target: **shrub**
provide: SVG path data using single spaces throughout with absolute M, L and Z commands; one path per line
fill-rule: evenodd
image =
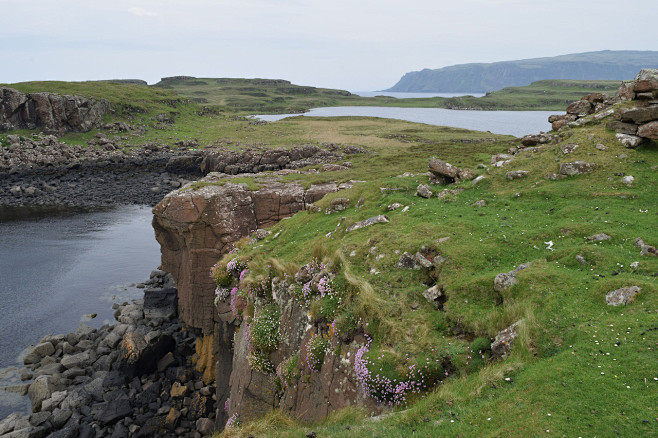
M 299 357 L 299 353 L 296 353 L 284 361 L 280 363 L 276 370 L 277 375 L 281 384 L 281 388 L 285 389 L 289 386 L 294 384 L 298 380 L 300 376 L 300 372 L 298 367 Z
M 329 340 L 327 336 L 313 335 L 307 344 L 306 353 L 306 362 L 309 368 L 313 372 L 319 372 L 322 366 L 329 344 Z
M 279 327 L 281 314 L 279 308 L 274 304 L 269 304 L 261 309 L 254 318 L 251 328 L 251 345 L 255 351 L 260 351 L 264 353 L 269 353 L 275 350 L 278 346 L 280 342 L 280 334 Z

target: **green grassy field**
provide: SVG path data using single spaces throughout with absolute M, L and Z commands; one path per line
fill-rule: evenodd
M 271 258 L 299 267 L 317 257 L 340 266 L 337 283 L 347 285 L 345 269 L 369 286 L 364 289 L 346 287 L 345 306 L 327 310 L 328 303 L 319 302 L 312 308 L 324 318 L 344 321 L 351 315 L 368 322 L 366 332 L 374 339 L 369 358 L 393 377 L 403 375 L 405 356 L 421 362 L 428 357 L 450 357 L 455 369 L 449 378 L 377 422 L 356 408 L 341 412 L 319 424 L 300 425 L 276 412 L 259 422 L 228 430 L 224 436 L 302 436 L 314 429 L 318 436 L 519 436 L 650 436 L 658 432 L 655 398 L 658 387 L 657 359 L 658 335 L 658 257 L 641 257 L 634 238 L 658 243 L 656 181 L 658 145 L 654 142 L 636 150 L 624 149 L 601 124 L 573 130 L 561 143 L 577 143 L 580 148 L 566 157 L 556 145 L 548 145 L 536 154 L 521 154 L 507 168 L 477 168 L 494 153 L 505 152 L 511 141 L 502 137 L 492 142 L 465 144 L 452 142 L 453 136 L 468 135 L 429 127 L 410 128 L 367 120 L 310 120 L 306 121 L 317 135 L 368 147 L 374 153 L 351 158 L 353 169 L 312 178 L 364 181 L 348 191 L 328 196 L 317 204 L 324 210 L 334 197 L 349 197 L 353 206 L 362 198 L 362 206 L 331 215 L 300 213 L 274 227 L 277 239 L 265 239 L 258 248 L 246 247 L 240 255 L 251 260 L 254 273 Z M 415 197 L 417 184 L 426 183 L 427 158 L 434 156 L 487 177 L 474 188 L 469 181 L 456 185 L 465 191 L 440 200 Z M 524 321 L 520 337 L 509 359 L 491 363 L 477 358 L 472 348 L 476 338 L 489 338 L 519 319 Z M 401 251 L 416 252 L 425 245 L 447 258 L 439 272 L 407 271 L 394 267 Z M 590 174 L 553 181 L 545 179 L 546 172 L 557 172 L 558 163 L 579 160 L 595 163 L 598 167 Z M 616 308 L 605 304 L 605 294 L 612 290 L 635 284 L 643 291 L 630 306 Z M 493 277 L 527 261 L 532 265 L 518 275 L 520 283 L 505 292 L 494 291 Z M 448 296 L 443 311 L 437 311 L 420 295 L 430 280 L 439 283 Z M 355 222 L 380 214 L 387 214 L 392 222 L 349 233 L 341 231 Z M 507 170 L 529 170 L 526 179 L 507 181 Z M 585 237 L 604 232 L 613 238 L 600 243 L 588 242 Z M 386 206 L 397 201 L 410 209 L 388 212 Z M 630 188 L 620 181 L 623 174 L 635 176 L 635 182 Z M 488 204 L 482 208 L 473 205 L 482 198 Z M 607 145 L 607 151 L 595 149 L 596 144 Z M 457 327 L 467 336 L 454 336 Z M 418 175 L 399 177 L 404 171 Z M 584 257 L 586 264 L 578 262 L 576 255 Z M 291 174 L 288 179 L 304 179 Z
M 303 436 L 313 430 L 320 436 L 424 437 L 657 436 L 658 353 L 658 257 L 641 256 L 633 241 L 639 236 L 651 245 L 658 245 L 657 208 L 658 143 L 652 142 L 637 149 L 624 149 L 602 122 L 569 131 L 560 143 L 576 143 L 580 147 L 566 157 L 556 144 L 544 146 L 537 154 L 522 153 L 504 169 L 489 166 L 491 156 L 519 143 L 512 137 L 397 121 L 366 118 L 297 118 L 256 126 L 220 104 L 215 111 L 202 110 L 205 104 L 190 101 L 184 93 L 162 88 L 90 82 L 13 84 L 22 91 L 51 91 L 107 98 L 117 109 L 106 120 L 123 120 L 144 126 L 144 133 L 130 137 L 131 145 L 157 140 L 174 146 L 178 140 L 196 139 L 201 147 L 290 147 L 301 144 L 357 145 L 370 152 L 349 157 L 350 170 L 283 177 L 309 186 L 312 182 L 360 180 L 348 191 L 332 194 L 317 203 L 324 211 L 335 197 L 349 197 L 352 208 L 333 214 L 301 212 L 273 227 L 272 234 L 256 247 L 245 246 L 239 255 L 251 261 L 251 275 L 266 274 L 265 267 L 273 257 L 282 266 L 301 266 L 318 257 L 336 266 L 336 286 L 345 296 L 341 304 L 318 300 L 311 305 L 317 318 L 336 319 L 345 330 L 363 329 L 373 340 L 368 357 L 388 375 L 402 378 L 410 361 L 421 364 L 428 359 L 451 359 L 449 377 L 417 394 L 376 422 L 356 407 L 337 412 L 319 424 L 301 424 L 275 411 L 260 421 L 227 430 L 225 436 Z M 486 177 L 478 186 L 466 181 L 454 186 L 464 191 L 441 199 L 415 197 L 417 185 L 427 183 L 427 162 L 433 156 Z M 485 341 L 518 320 L 524 320 L 511 357 L 490 363 Z M 402 251 L 414 253 L 424 245 L 447 259 L 439 269 L 411 271 L 395 267 Z M 554 181 L 545 179 L 546 172 L 557 172 L 559 163 L 578 160 L 590 161 L 598 166 L 592 173 Z M 643 290 L 628 307 L 606 306 L 605 293 L 632 284 Z M 529 261 L 531 267 L 518 273 L 519 284 L 501 293 L 493 289 L 493 277 Z M 440 285 L 448 299 L 440 312 L 426 302 L 421 294 L 432 282 Z M 386 213 L 391 222 L 347 233 L 345 228 L 363 219 Z M 509 170 L 528 170 L 528 177 L 508 182 L 504 175 Z M 66 142 L 82 142 L 95 132 L 62 136 Z M 612 239 L 595 244 L 584 237 L 606 232 Z M 174 124 L 163 124 L 156 120 L 159 113 L 172 117 Z M 410 209 L 388 211 L 387 206 L 397 201 Z M 634 175 L 635 181 L 630 187 L 621 182 L 622 175 Z M 431 186 L 435 194 L 446 187 Z M 595 145 L 604 144 L 608 149 L 602 152 Z M 483 199 L 487 206 L 473 205 Z

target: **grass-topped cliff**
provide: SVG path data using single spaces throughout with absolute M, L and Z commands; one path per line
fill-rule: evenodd
M 311 175 L 313 182 L 359 180 L 351 189 L 328 196 L 316 203 L 320 211 L 303 212 L 273 227 L 264 240 L 247 244 L 237 253 L 226 257 L 220 267 L 235 259 L 247 263 L 246 284 L 254 285 L 264 278 L 291 276 L 303 265 L 314 272 L 327 272 L 324 286 L 306 291 L 299 282 L 298 301 L 310 305 L 310 322 L 318 328 L 319 341 L 287 359 L 282 372 L 275 374 L 261 340 L 254 351 L 266 357 L 252 364 L 293 386 L 321 356 L 346 354 L 341 342 L 370 339 L 357 371 L 375 399 L 395 405 L 388 415 L 373 421 L 366 410 L 352 407 L 334 414 L 320 424 L 302 425 L 276 411 L 259 421 L 229 428 L 225 436 L 302 436 L 314 430 L 318 436 L 615 436 L 650 436 L 658 430 L 653 406 L 658 380 L 655 367 L 658 329 L 656 325 L 658 258 L 641 254 L 637 237 L 652 245 L 658 244 L 656 183 L 658 145 L 653 141 L 637 149 L 626 149 L 605 126 L 607 119 L 560 133 L 553 142 L 519 153 L 501 168 L 490 164 L 491 155 L 508 152 L 509 140 L 463 143 L 438 129 L 411 127 L 382 136 L 379 122 L 360 120 L 313 120 L 319 133 L 333 131 L 332 141 L 367 146 L 373 153 L 351 158 L 352 168 Z M 434 194 L 429 200 L 416 195 L 419 184 L 428 184 L 427 163 L 432 155 L 484 177 L 476 185 L 470 179 L 446 187 L 429 184 Z M 268 342 L 279 342 L 261 321 L 272 318 L 267 289 L 259 290 L 253 303 L 245 291 L 242 318 Z M 515 324 L 518 336 L 508 357 L 492 361 L 491 341 L 503 330 Z M 605 303 L 608 292 L 635 285 L 642 290 L 629 305 L 614 307 Z M 516 274 L 517 283 L 507 288 L 496 288 L 494 278 L 528 262 L 527 267 Z M 425 255 L 430 264 L 417 270 L 399 266 L 404 253 Z M 560 177 L 560 164 L 583 161 L 590 164 L 588 173 Z M 388 215 L 389 222 L 349 231 L 352 225 L 379 215 Z M 439 309 L 422 294 L 432 285 L 442 292 Z M 294 173 L 285 178 L 304 182 L 308 177 Z M 507 173 L 523 170 L 519 180 Z M 349 208 L 331 212 L 338 203 Z
M 276 410 L 260 420 L 227 429 L 225 436 L 302 436 L 314 430 L 318 436 L 652 436 L 658 429 L 655 410 L 658 289 L 658 257 L 640 254 L 635 238 L 658 246 L 657 210 L 658 144 L 653 140 L 634 150 L 623 147 L 605 126 L 608 118 L 560 132 L 552 143 L 516 153 L 502 168 L 492 165 L 491 157 L 519 146 L 518 139 L 479 132 L 368 118 L 302 118 L 255 125 L 219 104 L 212 111 L 168 89 L 129 84 L 84 83 L 15 84 L 22 91 L 52 91 L 106 98 L 116 109 L 106 119 L 143 127 L 125 135 L 133 145 L 156 141 L 175 146 L 178 141 L 194 141 L 183 148 L 288 148 L 302 144 L 356 146 L 368 152 L 349 156 L 350 166 L 329 173 L 309 168 L 279 178 L 308 187 L 313 183 L 353 181 L 352 188 L 327 196 L 311 208 L 275 225 L 263 240 L 243 243 L 240 250 L 219 263 L 221 274 L 239 269 L 228 264 L 238 256 L 248 270 L 243 280 L 253 289 L 251 297 L 245 288 L 239 316 L 250 325 L 254 348 L 252 365 L 283 386 L 293 385 L 328 354 L 340 356 L 351 342 L 362 342 L 359 371 L 373 398 L 394 405 L 375 421 L 364 408 L 352 407 L 337 412 L 318 424 L 302 424 Z M 309 348 L 285 358 L 269 357 L 279 343 L 275 300 L 263 279 L 292 277 L 305 265 L 325 280 L 324 285 L 291 282 L 297 302 L 309 305 L 309 323 L 320 329 Z M 430 183 L 427 172 L 431 156 L 471 171 L 473 177 L 448 186 Z M 517 335 L 509 356 L 492 361 L 491 341 L 502 331 L 516 323 Z M 606 293 L 630 285 L 642 290 L 628 306 L 613 307 L 606 304 Z M 592 164 L 590 173 L 559 177 L 560 164 L 580 161 Z M 494 278 L 529 262 L 528 266 L 516 274 L 517 283 L 507 288 L 495 288 Z M 430 265 L 408 270 L 397 265 L 405 253 L 423 255 Z M 389 221 L 347 232 L 352 225 L 385 214 Z M 67 133 L 63 141 L 81 142 L 96 135 Z M 428 199 L 415 195 L 420 184 L 428 184 L 433 195 Z M 442 296 L 432 303 L 422 293 L 435 286 Z M 232 284 L 239 280 L 217 275 L 217 282 Z M 389 379 L 398 393 L 379 382 Z M 526 170 L 515 180 L 508 172 Z M 270 367 L 283 364 L 278 375 Z M 603 232 L 610 238 L 595 240 Z M 201 189 L 201 183 L 186 190 Z

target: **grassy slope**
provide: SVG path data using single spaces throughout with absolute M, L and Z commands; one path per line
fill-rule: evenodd
M 621 436 L 648 436 L 657 432 L 655 406 L 658 291 L 655 274 L 658 270 L 658 259 L 640 256 L 632 241 L 639 236 L 651 244 L 658 245 L 656 182 L 658 147 L 655 142 L 636 150 L 624 150 L 601 125 L 579 129 L 566 142 L 581 144 L 573 156 L 564 157 L 554 145 L 533 156 L 521 157 L 506 169 L 477 170 L 488 178 L 476 188 L 462 182 L 464 193 L 441 200 L 414 197 L 417 184 L 427 182 L 425 175 L 396 177 L 404 172 L 423 173 L 431 155 L 471 169 L 512 145 L 510 137 L 497 137 L 498 142 L 464 143 L 458 140 L 496 137 L 488 134 L 388 120 L 361 118 L 297 118 L 255 127 L 243 120 L 221 115 L 197 116 L 200 105 L 173 101 L 177 98 L 168 90 L 127 85 L 46 83 L 14 85 L 24 91 L 54 91 L 103 97 L 118 104 L 122 111 L 107 118 L 146 123 L 148 132 L 134 140 L 190 138 L 231 147 L 257 144 L 286 147 L 302 143 L 353 144 L 368 147 L 373 153 L 349 157 L 355 167 L 344 172 L 322 173 L 308 177 L 289 175 L 285 179 L 305 182 L 363 180 L 347 193 L 331 195 L 317 204 L 325 208 L 336 195 L 365 200 L 363 206 L 332 215 L 300 213 L 274 228 L 282 233 L 277 240 L 266 239 L 262 248 L 248 249 L 243 254 L 259 259 L 275 258 L 300 265 L 308 262 L 313 255 L 358 254 L 347 258 L 355 274 L 373 286 L 378 307 L 368 307 L 362 298 L 353 297 L 354 310 L 368 311 L 375 348 L 397 358 L 406 351 L 419 358 L 433 348 L 453 356 L 458 373 L 405 410 L 378 422 L 369 421 L 359 410 L 347 410 L 312 428 L 321 436 L 409 436 L 415 430 L 415 436 L 537 436 L 549 433 L 570 436 L 610 436 L 618 429 Z M 457 324 L 474 336 L 490 336 L 523 316 L 529 322 L 511 358 L 479 370 L 467 362 L 469 340 L 454 338 L 452 328 Z M 448 296 L 445 312 L 437 312 L 421 298 L 427 273 L 396 269 L 397 250 L 413 252 L 430 243 L 448 258 L 438 277 Z M 274 413 L 264 421 L 230 432 L 234 434 L 300 436 L 312 429 Z M 558 161 L 588 160 L 600 165 L 593 174 L 556 181 L 544 180 L 544 173 L 557 170 Z M 644 292 L 627 308 L 606 307 L 603 295 L 611 289 L 632 284 L 641 286 Z M 493 291 L 493 276 L 529 260 L 533 266 L 519 274 L 520 283 L 503 296 Z M 385 212 L 392 222 L 347 234 L 340 231 L 346 225 Z M 160 113 L 175 113 L 176 123 L 158 130 L 151 118 Z M 518 169 L 531 171 L 526 180 L 505 181 L 504 172 Z M 599 244 L 585 243 L 584 236 L 606 231 L 613 239 Z M 385 207 L 396 201 L 410 206 L 409 212 L 387 212 Z M 629 188 L 621 183 L 620 171 L 635 176 L 635 185 Z M 591 263 L 585 267 L 574 260 L 580 253 Z M 607 152 L 593 148 L 597 142 L 609 146 Z M 472 206 L 479 199 L 487 199 L 487 207 Z M 381 187 L 399 189 L 382 196 Z M 641 266 L 634 272 L 628 265 L 637 260 Z M 446 235 L 451 239 L 438 245 L 435 240 Z M 553 252 L 545 248 L 548 240 L 555 242 Z M 141 106 L 140 113 L 124 105 L 127 99 L 132 107 Z M 75 142 L 80 133 L 63 138 Z M 370 255 L 372 246 L 383 259 Z
M 580 99 L 584 94 L 600 91 L 614 95 L 620 83 L 619 81 L 540 81 L 526 87 L 513 87 L 490 93 L 485 97 L 480 98 L 470 97 L 446 99 L 442 98 L 419 98 L 399 99 L 383 96 L 368 98 L 361 97 L 342 91 L 299 86 L 272 81 L 258 80 L 196 78 L 192 79 L 173 79 L 162 82 L 156 85 L 173 89 L 181 95 L 191 99 L 199 99 L 202 104 L 220 108 L 224 111 L 231 111 L 247 113 L 295 113 L 305 111 L 313 107 L 346 106 L 440 107 L 471 108 L 491 110 L 563 110 L 568 103 Z
M 263 247 L 246 250 L 243 255 L 263 260 L 272 257 L 299 265 L 308 262 L 313 255 L 356 252 L 356 257 L 348 257 L 353 272 L 374 286 L 376 307 L 369 307 L 370 332 L 375 340 L 375 350 L 398 358 L 406 352 L 421 357 L 433 348 L 453 355 L 458 373 L 406 410 L 374 423 L 357 410 L 344 411 L 318 425 L 299 425 L 274 413 L 261 422 L 229 432 L 228 436 L 301 436 L 313 429 L 321 436 L 412 436 L 473 436 L 611 436 L 618 430 L 621 436 L 647 436 L 657 431 L 655 396 L 658 385 L 655 363 L 658 334 L 655 317 L 658 307 L 658 258 L 641 257 L 633 242 L 637 236 L 658 244 L 656 182 L 658 146 L 654 143 L 637 150 L 625 150 L 602 125 L 578 129 L 565 142 L 581 145 L 572 156 L 563 156 L 555 144 L 534 155 L 520 156 L 508 168 L 483 171 L 488 180 L 475 188 L 463 182 L 464 192 L 446 201 L 414 197 L 417 184 L 427 182 L 426 176 L 395 177 L 404 171 L 423 173 L 431 155 L 471 169 L 494 153 L 504 151 L 507 143 L 455 144 L 433 128 L 418 128 L 409 143 L 410 129 L 392 131 L 370 121 L 311 121 L 319 135 L 333 129 L 332 139 L 372 146 L 379 154 L 352 158 L 354 169 L 330 176 L 338 180 L 356 178 L 367 181 L 344 193 L 332 195 L 317 204 L 325 208 L 333 197 L 365 198 L 363 206 L 331 215 L 300 213 L 272 230 L 281 233 L 277 240 L 265 239 Z M 478 370 L 468 365 L 464 352 L 470 341 L 452 336 L 451 327 L 459 325 L 472 335 L 490 337 L 522 317 L 528 322 L 512 357 Z M 396 269 L 396 250 L 414 252 L 424 244 L 435 245 L 448 259 L 438 278 L 448 295 L 445 312 L 435 312 L 422 298 L 426 273 Z M 558 163 L 582 159 L 599 165 L 594 173 L 552 182 L 544 178 L 546 171 L 557 172 Z M 644 290 L 632 305 L 618 309 L 605 305 L 606 292 L 626 285 L 638 285 Z M 520 284 L 501 295 L 493 291 L 493 277 L 529 260 L 533 266 L 519 274 Z M 359 220 L 386 213 L 392 222 L 347 234 L 339 230 Z M 504 172 L 519 169 L 531 171 L 527 179 L 507 182 Z M 606 231 L 613 239 L 602 243 L 586 243 L 585 236 Z M 386 212 L 386 205 L 397 201 L 410 206 L 409 212 Z M 630 188 L 621 183 L 620 171 L 634 176 L 637 182 Z M 582 266 L 574 257 L 581 253 L 589 262 Z M 381 187 L 402 189 L 382 196 Z M 472 206 L 479 198 L 487 200 L 487 207 Z M 594 148 L 599 142 L 610 147 L 606 152 Z M 628 267 L 634 260 L 641 262 L 637 271 Z M 450 240 L 437 245 L 436 239 L 450 235 Z M 354 296 L 354 308 L 365 305 Z M 554 241 L 553 251 L 543 242 Z

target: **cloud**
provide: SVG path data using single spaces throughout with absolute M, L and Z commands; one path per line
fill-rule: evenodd
M 153 12 L 147 11 L 146 9 L 138 7 L 132 7 L 128 9 L 128 12 L 134 15 L 142 17 L 153 17 L 157 16 L 157 14 Z

